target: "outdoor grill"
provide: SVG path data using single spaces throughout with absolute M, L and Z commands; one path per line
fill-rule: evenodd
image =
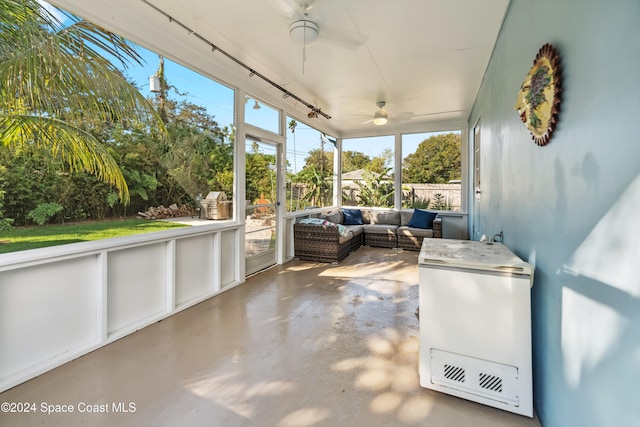
M 232 201 L 227 200 L 226 193 L 219 191 L 213 191 L 208 193 L 206 197 L 200 201 L 201 210 L 199 215 L 203 218 L 213 220 L 229 219 L 230 215 Z

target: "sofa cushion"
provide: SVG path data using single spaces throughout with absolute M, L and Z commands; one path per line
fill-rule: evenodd
M 370 224 L 371 222 L 371 209 L 361 209 L 363 224 Z
M 415 209 L 411 219 L 407 227 L 429 229 L 433 229 L 433 221 L 436 217 L 438 213 L 417 209 Z
M 299 223 L 303 224 L 320 225 L 335 226 L 336 224 L 325 219 L 311 217 L 313 218 L 306 218 L 300 219 Z
M 400 226 L 397 231 L 398 236 L 416 237 L 429 238 L 433 238 L 433 229 L 413 228 L 406 226 Z
M 363 226 L 365 233 L 376 234 L 387 234 L 396 235 L 398 227 L 397 225 L 381 224 L 369 224 Z
M 340 211 L 330 211 L 328 212 L 320 215 L 319 218 L 321 218 L 336 224 L 342 224 L 342 216 Z
M 349 231 L 353 233 L 354 237 L 355 236 L 362 234 L 364 230 L 364 226 L 362 225 L 345 225 L 345 226 Z
M 370 224 L 379 224 L 400 225 L 400 211 L 384 210 L 386 211 L 371 211 L 371 217 Z
M 412 209 L 410 210 L 405 210 L 401 211 L 400 216 L 401 214 L 401 221 L 400 226 L 405 226 L 409 224 L 413 215 L 414 210 Z
M 362 212 L 358 209 L 342 209 L 343 219 L 343 225 L 363 225 Z
M 339 244 L 342 244 L 352 239 L 354 235 L 351 231 L 347 231 L 345 235 L 341 234 L 339 236 Z
M 306 218 L 300 220 L 299 223 L 304 224 L 316 225 L 323 226 L 330 226 L 338 228 L 338 232 L 341 237 L 345 237 L 349 235 L 349 231 L 346 226 L 328 221 L 321 218 Z

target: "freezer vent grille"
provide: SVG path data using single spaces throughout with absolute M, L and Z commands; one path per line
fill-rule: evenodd
M 476 398 L 482 398 L 481 402 L 488 400 L 500 402 L 517 407 L 521 405 L 519 394 L 526 391 L 519 376 L 517 367 L 474 357 L 432 348 L 430 349 L 431 359 L 429 365 L 421 364 L 421 386 L 424 381 L 426 387 L 464 397 L 468 396 Z
M 459 382 L 464 383 L 465 381 L 465 369 L 454 365 L 444 364 L 444 377 L 450 380 Z
M 484 373 L 479 373 L 479 384 L 481 388 L 489 390 L 495 392 L 502 393 L 502 379 L 501 377 Z

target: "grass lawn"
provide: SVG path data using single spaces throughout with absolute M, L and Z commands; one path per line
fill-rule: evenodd
M 78 242 L 97 240 L 114 237 L 153 232 L 171 228 L 184 227 L 189 225 L 139 219 L 125 219 L 127 220 L 78 223 L 63 225 L 50 225 L 19 228 L 14 228 L 0 233 L 0 254 L 25 250 Z

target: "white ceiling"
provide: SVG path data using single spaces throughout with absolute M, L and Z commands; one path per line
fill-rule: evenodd
M 319 40 L 307 48 L 303 74 L 303 49 L 289 39 L 289 24 L 304 15 L 298 0 L 146 0 L 153 5 L 258 72 L 331 116 L 330 120 L 320 117 L 308 123 L 324 130 L 329 130 L 338 136 L 351 136 L 381 131 L 372 123 L 364 123 L 377 111 L 376 102 L 383 100 L 391 118 L 385 128 L 419 129 L 445 123 L 459 123 L 467 121 L 510 0 L 314 0 L 307 17 L 319 25 Z M 290 99 L 283 100 L 280 92 L 217 52 L 140 0 L 53 0 L 52 3 L 114 31 L 140 44 L 187 66 L 230 85 L 244 88 L 255 96 L 278 106 L 294 107 L 300 117 L 305 117 L 309 109 Z

